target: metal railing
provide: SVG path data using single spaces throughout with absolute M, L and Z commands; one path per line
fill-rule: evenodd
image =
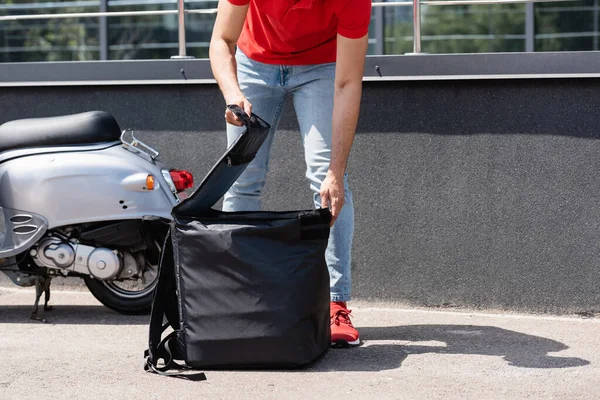
M 76 18 L 99 17 L 137 16 L 178 15 L 178 34 L 179 54 L 171 58 L 194 58 L 186 55 L 185 14 L 217 14 L 217 8 L 201 9 L 185 9 L 185 0 L 177 0 L 177 10 L 131 11 L 109 11 L 70 13 L 45 14 L 0 16 L 0 22 L 5 21 L 15 21 L 41 19 L 53 19 Z M 421 54 L 421 6 L 476 5 L 521 4 L 526 4 L 556 2 L 573 2 L 578 0 L 415 0 L 409 1 L 372 2 L 374 9 L 381 7 L 413 7 L 413 53 L 409 54 Z

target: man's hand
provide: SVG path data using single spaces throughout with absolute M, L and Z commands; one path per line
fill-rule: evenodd
M 331 157 L 329 170 L 320 190 L 322 207 L 329 207 L 332 214 L 332 226 L 338 217 L 345 203 L 344 188 L 344 176 L 348 158 L 354 138 L 359 112 L 362 89 L 362 80 L 364 69 L 364 61 L 368 43 L 367 35 L 357 39 L 351 39 L 338 35 L 336 72 L 335 77 L 334 106 L 332 121 L 332 138 Z
M 329 208 L 332 215 L 331 226 L 333 226 L 345 203 L 344 186 L 344 181 L 343 176 L 337 176 L 330 170 L 327 174 L 325 179 L 322 184 L 320 189 L 321 205 L 324 208 Z
M 252 109 L 252 104 L 240 93 L 239 95 L 231 97 L 225 99 L 227 105 L 237 105 L 244 110 L 247 115 L 251 117 Z M 230 110 L 226 108 L 225 118 L 228 123 L 234 125 L 238 126 L 242 126 L 243 122 Z

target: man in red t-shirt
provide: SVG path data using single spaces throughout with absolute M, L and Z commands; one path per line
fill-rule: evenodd
M 272 125 L 272 130 L 258 154 L 225 196 L 223 206 L 224 211 L 251 211 L 260 209 L 260 195 L 268 168 L 269 152 L 286 97 L 292 95 L 305 150 L 306 174 L 313 192 L 315 207 L 329 207 L 334 218 L 326 255 L 330 276 L 332 345 L 360 345 L 359 334 L 352 325 L 346 304 L 351 294 L 351 251 L 354 228 L 354 211 L 346 167 L 356 128 L 361 98 L 364 63 L 368 44 L 368 30 L 371 13 L 371 0 L 220 0 L 210 48 L 211 67 L 227 104 L 238 104 L 248 115 L 253 111 Z M 228 144 L 230 144 L 242 133 L 241 122 L 231 111 L 226 110 Z

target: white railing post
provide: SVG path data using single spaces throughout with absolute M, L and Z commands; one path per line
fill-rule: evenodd
M 177 56 L 173 56 L 170 58 L 181 58 L 188 59 L 195 58 L 192 56 L 187 56 L 186 51 L 186 41 L 185 18 L 185 0 L 178 0 L 178 33 L 179 49 L 179 53 Z
M 423 54 L 421 51 L 421 0 L 413 0 L 412 4 L 413 10 L 413 51 L 409 53 L 404 53 L 407 55 L 416 55 Z

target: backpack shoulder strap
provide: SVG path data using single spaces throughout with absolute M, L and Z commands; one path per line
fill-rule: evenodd
M 174 361 L 181 358 L 181 345 L 179 341 L 180 331 L 180 326 L 174 266 L 172 232 L 173 224 L 168 233 L 163 246 L 159 263 L 158 280 L 153 297 L 149 328 L 149 340 L 148 349 L 144 352 L 145 362 L 144 369 L 149 372 L 193 380 L 206 380 L 204 373 L 196 374 L 196 376 L 165 372 L 171 369 L 177 369 L 181 370 L 189 368 Z M 174 331 L 161 340 L 163 333 L 171 326 Z M 164 365 L 159 367 L 158 364 L 160 360 L 164 360 Z M 166 316 L 167 322 L 162 324 Z

